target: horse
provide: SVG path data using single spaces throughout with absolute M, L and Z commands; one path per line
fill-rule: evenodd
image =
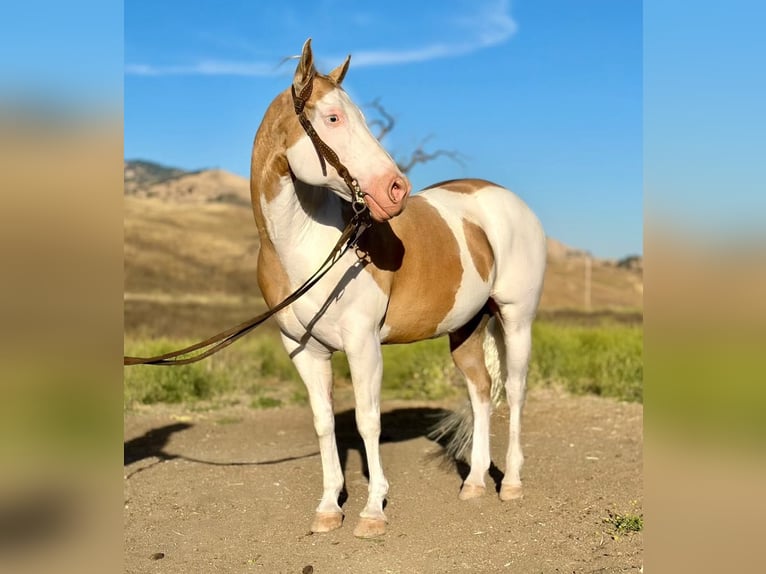
M 250 180 L 253 211 L 260 240 L 257 279 L 267 306 L 274 307 L 307 279 L 339 242 L 349 221 L 363 211 L 371 220 L 353 248 L 339 255 L 334 265 L 301 297 L 275 314 L 284 346 L 307 389 L 321 456 L 324 488 L 311 525 L 311 532 L 327 532 L 342 526 L 344 516 L 338 500 L 345 485 L 334 432 L 331 355 L 338 350 L 346 352 L 353 384 L 356 426 L 364 444 L 369 472 L 368 497 L 353 534 L 363 538 L 379 536 L 386 532 L 384 501 L 389 488 L 380 457 L 380 394 L 383 369 L 381 345 L 414 342 L 447 334 L 452 358 L 466 380 L 471 407 L 461 422 L 463 440 L 471 441 L 470 470 L 459 492 L 459 499 L 471 499 L 485 494 L 485 477 L 490 467 L 489 426 L 493 395 L 504 388 L 509 408 L 509 442 L 499 497 L 505 501 L 522 497 L 520 472 L 524 460 L 519 436 L 531 342 L 531 326 L 540 299 L 546 258 L 545 235 L 537 217 L 517 195 L 480 178 L 444 181 L 413 195 L 410 182 L 369 129 L 361 112 L 341 86 L 352 56 L 326 75 L 315 70 L 310 38 L 303 46 L 291 86 L 272 100 L 254 137 Z

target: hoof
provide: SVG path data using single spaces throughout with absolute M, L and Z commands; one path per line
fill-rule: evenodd
M 523 497 L 522 485 L 510 485 L 502 484 L 499 496 L 502 501 L 507 501 L 524 498 Z
M 315 533 L 322 533 L 331 531 L 341 527 L 343 520 L 343 514 L 339 512 L 317 512 L 311 526 L 311 531 Z
M 467 500 L 476 498 L 480 497 L 484 495 L 486 491 L 485 487 L 481 485 L 468 484 L 464 484 L 461 489 L 459 495 L 459 500 Z
M 384 519 L 376 519 L 361 517 L 354 530 L 354 536 L 361 538 L 372 538 L 383 535 L 385 533 L 386 523 Z

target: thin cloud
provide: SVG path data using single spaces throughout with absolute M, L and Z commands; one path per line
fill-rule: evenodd
M 352 51 L 355 67 L 388 66 L 422 62 L 464 55 L 504 43 L 514 35 L 518 26 L 510 14 L 509 0 L 493 0 L 480 5 L 473 5 L 473 15 L 456 17 L 451 21 L 459 34 L 450 29 L 445 35 L 465 37 L 463 42 L 437 42 L 402 50 Z M 129 75 L 150 76 L 185 75 L 274 76 L 284 72 L 274 63 L 217 60 L 206 60 L 190 65 L 157 66 L 148 64 L 127 64 L 124 72 Z
M 355 67 L 392 65 L 421 62 L 463 55 L 504 43 L 511 38 L 518 28 L 510 13 L 508 0 L 499 0 L 476 6 L 475 15 L 453 19 L 457 28 L 465 30 L 464 34 L 467 40 L 463 42 L 430 44 L 419 48 L 397 51 L 361 51 L 353 53 L 353 60 Z
M 257 62 L 225 61 L 217 60 L 206 60 L 190 66 L 157 66 L 141 64 L 128 64 L 125 68 L 125 73 L 130 75 L 151 76 L 184 75 L 217 75 L 240 76 L 271 76 L 276 75 L 278 71 L 276 65 Z

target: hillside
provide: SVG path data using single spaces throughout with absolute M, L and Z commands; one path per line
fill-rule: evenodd
M 617 261 L 589 257 L 587 252 L 569 247 L 552 238 L 547 238 L 548 257 L 543 295 L 541 301 L 541 309 L 547 310 L 558 309 L 584 309 L 588 308 L 586 288 L 588 273 L 590 266 L 590 309 L 625 309 L 638 310 L 643 308 L 643 267 L 642 258 L 638 256 L 629 256 Z
M 139 160 L 125 162 L 125 195 L 143 198 L 155 198 L 168 202 L 191 203 L 229 203 L 249 207 L 250 203 L 249 183 L 244 178 L 219 169 L 201 170 L 192 172 L 163 166 L 149 162 Z
M 124 186 L 125 194 L 129 195 L 134 193 L 138 190 L 144 190 L 155 184 L 180 177 L 191 172 L 176 168 L 164 166 L 156 163 L 143 160 L 131 160 L 124 163 Z
M 250 207 L 249 186 L 245 179 L 222 170 L 185 171 L 146 162 L 127 162 L 125 166 L 124 231 L 125 330 L 145 330 L 159 334 L 209 335 L 210 329 L 225 328 L 264 309 L 256 283 L 256 257 L 259 243 Z M 587 254 L 550 238 L 548 242 L 548 262 L 541 310 L 551 312 L 563 309 L 585 310 Z M 591 262 L 591 310 L 640 310 L 642 306 L 643 272 L 640 258 L 627 258 L 621 262 L 593 258 Z

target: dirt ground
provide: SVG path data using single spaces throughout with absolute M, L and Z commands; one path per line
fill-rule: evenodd
M 326 534 L 311 534 L 308 529 L 321 491 L 322 475 L 310 410 L 306 407 L 254 410 L 238 406 L 204 412 L 169 406 L 142 408 L 125 415 L 124 522 L 126 573 L 195 573 L 222 572 L 309 573 L 354 572 L 367 573 L 516 572 L 520 573 L 641 572 L 643 559 L 643 533 L 616 535 L 613 525 L 605 521 L 611 513 L 642 514 L 642 406 L 594 397 L 572 397 L 556 390 L 540 389 L 528 393 L 522 438 L 526 460 L 523 473 L 525 498 L 502 504 L 491 487 L 483 498 L 462 503 L 457 497 L 465 467 L 446 464 L 438 457 L 439 445 L 425 437 L 436 416 L 457 404 L 400 402 L 384 403 L 382 457 L 390 488 L 387 508 L 388 532 L 379 539 L 360 540 L 351 533 L 365 501 L 367 486 L 362 460 L 363 450 L 354 425 L 351 404 L 337 407 L 337 433 L 348 493 L 343 528 Z M 492 417 L 492 460 L 502 468 L 507 440 L 507 413 L 501 408 Z

